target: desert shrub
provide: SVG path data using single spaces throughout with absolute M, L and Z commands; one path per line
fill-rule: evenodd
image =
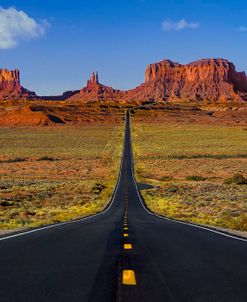
M 174 194 L 178 192 L 179 192 L 179 188 L 177 186 L 173 185 L 171 186 L 168 188 L 167 187 L 167 191 L 168 195 L 169 193 Z
M 162 181 L 171 181 L 175 179 L 171 176 L 163 176 L 159 179 Z
M 14 205 L 13 204 L 13 202 L 11 201 L 4 200 L 0 200 L 0 206 L 5 207 Z
M 193 175 L 189 175 L 188 177 L 187 175 L 185 179 L 189 181 L 203 181 L 207 178 L 201 176 Z
M 236 174 L 229 178 L 224 181 L 225 184 L 235 184 L 242 185 L 247 184 L 247 180 L 242 174 L 238 173 L 236 173 Z
M 185 159 L 226 159 L 243 158 L 247 158 L 247 154 L 239 153 L 237 154 L 199 154 L 185 155 L 187 154 L 169 155 L 165 157 L 168 159 L 176 159 L 180 160 Z
M 42 156 L 44 157 L 41 157 L 37 160 L 40 161 L 55 161 L 56 159 L 52 157 L 46 156 Z
M 103 184 L 99 183 L 95 183 L 93 186 L 91 191 L 93 191 L 91 192 L 95 194 L 99 194 L 107 187 Z
M 22 162 L 26 161 L 26 158 L 18 157 L 15 158 L 3 160 L 0 161 L 0 163 L 13 163 Z

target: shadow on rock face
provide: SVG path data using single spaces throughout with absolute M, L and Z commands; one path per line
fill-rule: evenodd
M 57 123 L 64 124 L 64 121 L 58 117 L 54 115 L 49 114 L 48 117 L 52 122 Z

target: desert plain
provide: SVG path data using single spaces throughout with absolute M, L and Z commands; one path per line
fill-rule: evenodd
M 234 64 L 225 59 L 204 59 L 184 65 L 168 60 L 148 65 L 145 74 L 145 82 L 137 87 L 127 91 L 123 91 L 101 84 L 98 73 L 93 72 L 85 87 L 78 90 L 68 91 L 58 96 L 40 96 L 22 87 L 19 70 L 0 70 L 0 231 L 6 232 L 47 225 L 80 218 L 100 212 L 106 207 L 110 200 L 117 180 L 121 158 L 124 130 L 124 117 L 126 109 L 131 112 L 131 124 L 136 176 L 139 182 L 153 186 L 141 191 L 143 200 L 151 211 L 167 217 L 204 225 L 243 232 L 247 232 L 247 112 L 247 78 L 244 72 L 237 72 Z

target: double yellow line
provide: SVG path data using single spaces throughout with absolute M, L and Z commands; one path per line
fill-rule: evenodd
M 122 284 L 125 285 L 130 286 L 134 286 L 138 283 L 136 283 L 135 271 L 130 269 L 123 269 L 122 274 Z M 129 238 L 129 233 L 128 220 L 128 203 L 127 190 L 126 193 L 126 204 L 124 217 L 123 230 L 123 235 L 124 239 Z M 123 250 L 128 251 L 133 249 L 133 245 L 131 242 L 130 244 L 128 239 L 128 243 L 124 242 L 123 246 Z

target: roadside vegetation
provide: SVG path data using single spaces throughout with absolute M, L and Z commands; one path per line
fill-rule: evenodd
M 123 128 L 120 123 L 107 125 L 92 125 L 79 127 L 1 128 L 0 135 L 0 231 L 41 226 L 47 224 L 60 222 L 78 218 L 100 212 L 106 205 L 111 197 L 117 178 L 122 149 L 123 135 Z
M 218 125 L 207 125 L 179 123 L 162 124 L 153 122 L 140 120 L 138 113 L 132 118 L 133 140 L 136 172 L 138 181 L 156 186 L 156 188 L 141 191 L 147 205 L 152 211 L 169 217 L 201 224 L 243 231 L 247 231 L 247 129 L 243 127 L 234 127 Z

